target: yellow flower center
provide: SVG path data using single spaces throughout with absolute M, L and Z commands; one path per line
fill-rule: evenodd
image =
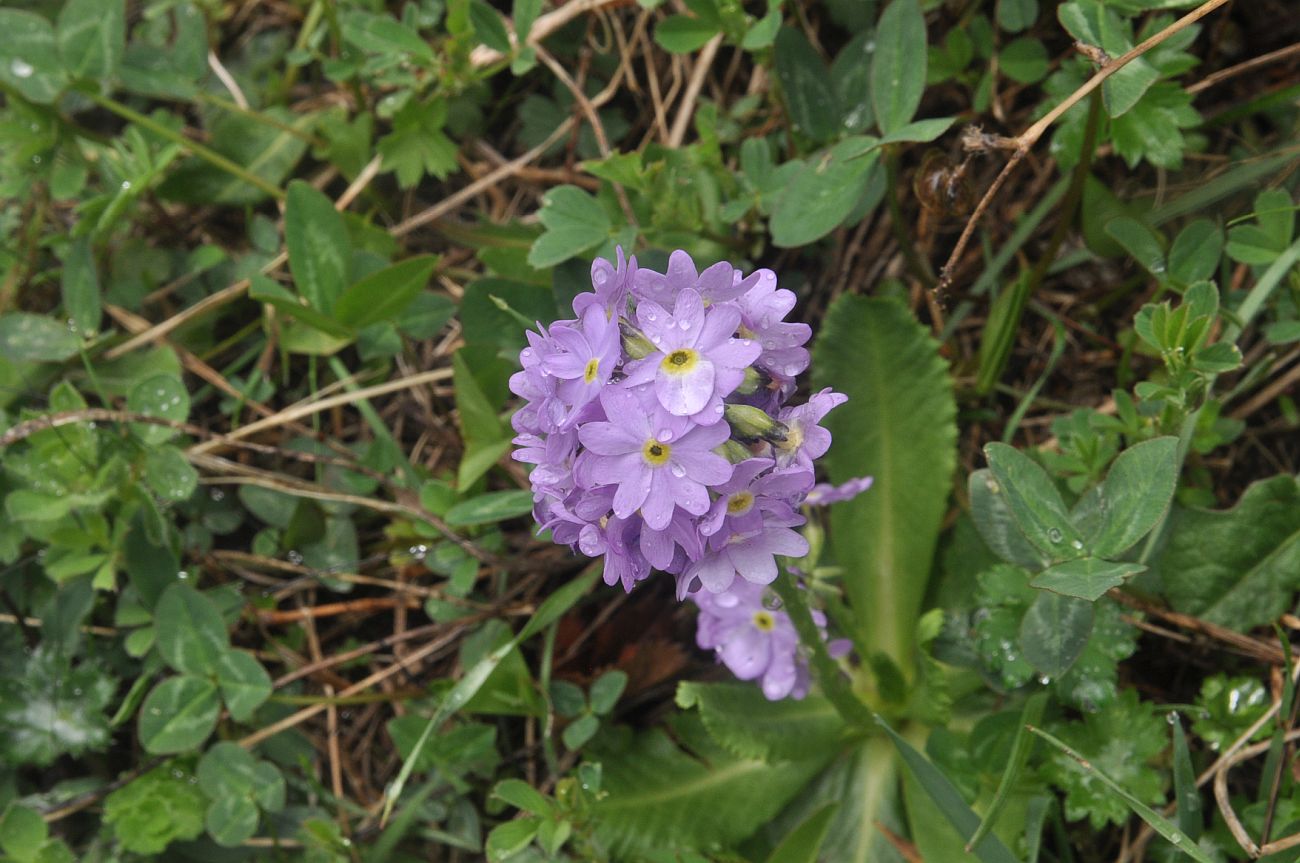
M 752 508 L 754 500 L 752 493 L 745 491 L 741 491 L 730 496 L 727 503 L 727 512 L 731 515 L 742 515 L 748 512 Z
M 596 358 L 591 358 L 585 366 L 583 377 L 585 382 L 589 384 L 596 380 L 599 372 L 599 360 Z
M 697 351 L 687 348 L 681 348 L 668 353 L 661 362 L 661 369 L 669 374 L 678 375 L 684 375 L 691 371 L 699 362 L 699 355 Z
M 642 451 L 644 461 L 653 467 L 659 467 L 668 461 L 671 453 L 671 446 L 665 443 L 653 439 L 645 441 Z
M 754 613 L 753 618 L 753 623 L 756 628 L 764 632 L 769 632 L 773 630 L 775 625 L 775 621 L 773 615 L 769 612 L 765 610 L 761 610 Z

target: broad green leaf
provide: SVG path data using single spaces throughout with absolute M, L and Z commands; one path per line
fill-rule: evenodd
M 826 458 L 832 482 L 870 474 L 876 479 L 870 493 L 834 506 L 831 517 L 834 554 L 844 571 L 843 583 L 853 607 L 858 610 L 861 640 L 872 648 L 882 650 L 899 662 L 910 657 L 916 617 L 924 594 L 956 464 L 955 405 L 947 369 L 927 331 L 902 306 L 892 301 L 845 295 L 831 306 L 814 348 L 814 386 L 828 386 L 848 396 L 848 403 L 831 412 L 824 421 L 836 440 Z
M 368 53 L 389 57 L 400 54 L 406 54 L 426 64 L 432 64 L 435 58 L 432 47 L 417 32 L 389 14 L 373 14 L 351 8 L 340 16 L 341 32 L 344 41 Z
M 1167 598 L 1175 609 L 1242 632 L 1267 623 L 1290 608 L 1294 593 L 1300 586 L 1300 482 L 1286 474 L 1251 484 L 1235 507 L 1227 510 L 1206 510 L 1175 507 L 1169 519 L 1167 539 L 1160 556 L 1151 564 L 1159 573 Z
M 576 186 L 562 185 L 551 189 L 542 197 L 542 207 L 537 216 L 547 230 L 534 242 L 528 256 L 528 263 L 538 269 L 551 267 L 603 243 L 608 239 L 611 229 L 609 217 L 602 206 L 595 198 Z
M 1129 27 L 1113 8 L 1108 8 L 1097 0 L 1076 0 L 1058 6 L 1058 18 L 1062 25 L 1076 40 L 1100 48 L 1112 57 L 1119 57 L 1133 46 Z M 1102 85 L 1103 100 L 1108 116 L 1118 118 L 1129 112 L 1160 77 L 1158 70 L 1144 57 L 1138 57 L 1111 75 Z
M 738 757 L 776 760 L 821 757 L 836 749 L 848 734 L 844 722 L 826 698 L 811 695 L 801 700 L 768 701 L 757 686 L 750 683 L 703 683 L 684 681 L 678 684 L 676 704 L 683 709 L 696 708 L 705 727 L 718 744 Z
M 127 409 L 134 413 L 180 423 L 188 419 L 190 404 L 189 392 L 179 378 L 168 375 L 156 375 L 143 380 L 132 389 L 127 398 Z M 166 426 L 153 424 L 133 423 L 131 429 L 134 435 L 147 445 L 157 445 L 174 437 L 178 431 Z
M 492 523 L 529 514 L 533 506 L 532 492 L 519 490 L 486 493 L 457 504 L 448 511 L 445 517 L 447 525 L 458 527 Z
M 223 796 L 241 795 L 253 791 L 257 782 L 257 759 L 246 749 L 236 743 L 223 741 L 215 744 L 207 751 L 199 762 L 196 772 L 199 786 L 207 796 L 213 799 Z
M 459 424 L 466 449 L 458 469 L 458 487 L 466 490 L 493 465 L 508 448 L 511 436 L 501 422 L 470 368 L 465 356 L 466 349 L 462 348 L 453 355 L 453 383 L 456 394 Z
M 719 32 L 719 24 L 700 17 L 688 15 L 672 15 L 662 21 L 655 27 L 654 40 L 660 47 L 671 53 L 683 54 L 697 51 Z
M 0 316 L 0 353 L 9 359 L 20 362 L 60 362 L 76 354 L 79 348 L 79 340 L 66 324 L 47 316 L 23 312 L 14 312 Z M 4 19 L 0 19 L 1 27 Z
M 1164 436 L 1137 444 L 1122 452 L 1116 459 L 1101 486 L 1095 502 L 1100 516 L 1100 527 L 1088 536 L 1087 543 L 1092 554 L 1100 558 L 1114 557 L 1132 547 L 1160 521 L 1173 496 L 1179 472 L 1178 439 L 1171 436 Z
M 580 749 L 591 740 L 600 727 L 600 718 L 592 714 L 581 715 L 565 727 L 561 737 L 563 743 L 566 748 L 572 751 Z
M 65 517 L 76 505 L 76 501 L 66 494 L 52 494 L 23 489 L 18 489 L 9 493 L 5 499 L 5 511 L 9 518 L 18 521 L 54 521 Z
M 139 717 L 139 734 L 141 743 L 147 751 L 153 754 L 168 754 L 184 752 L 199 746 L 211 735 L 221 711 L 216 685 L 207 679 L 188 675 L 182 675 L 164 680 L 151 690 L 141 707 Z
M 114 77 L 125 49 L 125 0 L 68 0 L 60 11 L 57 24 L 57 39 L 64 68 L 74 78 L 108 79 Z
M 821 766 L 814 758 L 770 763 L 761 760 L 736 758 L 715 745 L 691 714 L 683 714 L 674 725 L 680 741 L 695 752 L 693 758 L 659 727 L 639 734 L 619 747 L 601 747 L 591 753 L 603 765 L 603 789 L 608 794 L 595 804 L 597 835 L 616 858 L 636 859 L 652 851 L 698 849 L 735 844 L 768 822 L 795 795 Z
M 963 840 L 969 840 L 979 827 L 980 818 L 963 800 L 960 793 L 944 773 L 936 767 L 881 719 L 879 723 L 893 743 L 907 769 L 920 787 L 958 833 Z M 988 834 L 971 851 L 983 863 L 1015 863 L 1016 859 L 996 835 Z
M 62 286 L 63 309 L 79 333 L 92 335 L 98 331 L 102 315 L 100 286 L 89 238 L 83 237 L 73 241 L 63 262 Z
M 217 607 L 213 601 L 187 584 L 176 582 L 166 589 L 158 600 L 154 616 L 159 655 L 175 670 L 200 675 L 210 675 L 217 673 L 219 660 L 228 650 L 228 636 L 225 623 Z
M 511 820 L 498 825 L 489 833 L 484 848 L 488 863 L 502 863 L 518 854 L 531 844 L 540 826 L 540 818 L 521 818 Z
M 767 863 L 818 863 L 820 850 L 832 821 L 839 807 L 839 803 L 830 803 L 819 809 L 793 829 L 772 852 L 767 859 Z
M 850 134 L 859 134 L 872 127 L 875 121 L 874 109 L 871 100 L 870 71 L 876 48 L 875 34 L 869 29 L 864 29 L 844 46 L 836 56 L 831 68 L 830 79 L 832 89 L 836 97 L 839 119 L 844 131 Z
M 246 796 L 225 795 L 214 799 L 207 810 L 204 821 L 207 832 L 218 845 L 229 848 L 239 847 L 256 833 L 259 817 L 259 813 L 255 804 Z
M 329 198 L 303 181 L 297 180 L 289 185 L 285 209 L 285 241 L 289 257 L 289 264 L 297 289 L 313 308 L 329 314 L 347 285 L 351 254 L 351 248 L 344 220 Z
M 895 131 L 912 120 L 920 103 L 926 80 L 927 54 L 926 24 L 918 0 L 892 0 L 878 22 L 875 38 L 877 45 L 871 68 L 871 94 L 879 129 L 886 134 Z
M 215 669 L 222 696 L 233 719 L 242 722 L 248 722 L 257 708 L 272 694 L 272 683 L 268 673 L 252 654 L 242 650 L 233 649 L 223 652 L 218 658 Z
M 988 489 L 993 494 L 1003 496 L 1020 530 L 1029 541 L 1053 561 L 1081 557 L 1084 553 L 1083 538 L 1072 522 L 1058 491 L 1043 468 L 1027 456 L 1010 446 L 999 443 L 989 443 L 984 450 L 996 487 Z
M 887 134 L 876 143 L 874 147 L 882 147 L 889 144 L 898 143 L 923 143 L 932 141 L 947 131 L 955 123 L 956 117 L 946 117 L 942 118 L 933 118 L 906 123 Z
M 346 326 L 358 329 L 383 321 L 396 323 L 412 302 L 424 289 L 438 262 L 437 255 L 421 255 L 403 261 L 372 274 L 347 288 L 338 299 L 333 311 L 335 318 Z
M 1039 594 L 1026 612 L 1020 628 L 1019 643 L 1025 657 L 1039 672 L 1052 677 L 1059 676 L 1069 670 L 1087 645 L 1094 621 L 1094 608 L 1091 602 L 1068 596 L 1044 591 Z
M 839 130 L 839 111 L 826 66 L 801 29 L 786 26 L 776 35 L 774 51 L 775 68 L 784 96 L 784 100 L 791 123 L 797 131 L 817 142 L 827 141 Z
M 5 35 L 0 41 L 0 81 L 16 89 L 23 97 L 40 104 L 52 104 L 66 83 L 66 73 L 60 60 L 55 32 L 48 20 L 37 13 L 14 9 L 0 9 L 0 32 Z
M 627 672 L 617 669 L 603 673 L 590 687 L 590 703 L 592 711 L 596 714 L 602 716 L 608 715 L 614 708 L 625 689 L 628 681 Z
M 989 469 L 980 469 L 971 474 L 968 481 L 968 495 L 970 503 L 972 520 L 986 545 L 1002 560 L 1030 570 L 1039 570 L 1048 564 L 1048 559 L 1027 540 L 1017 525 L 1000 485 Z
M 1143 221 L 1127 216 L 1122 216 L 1109 220 L 1105 226 L 1105 232 L 1118 242 L 1138 264 L 1152 274 L 1161 278 L 1166 271 L 1165 255 L 1160 236 Z
M 1033 587 L 1065 596 L 1080 598 L 1091 602 L 1097 600 L 1111 588 L 1120 586 L 1130 577 L 1144 571 L 1146 567 L 1140 564 L 1106 561 L 1098 558 L 1088 557 L 1063 562 L 1050 567 L 1035 577 L 1031 583 Z
M 806 245 L 829 234 L 851 214 L 865 192 L 877 163 L 877 155 L 874 151 L 863 155 L 864 148 L 869 147 L 874 140 L 860 136 L 847 139 L 823 154 L 809 157 L 775 199 L 770 227 L 774 244 L 781 247 L 794 247 Z

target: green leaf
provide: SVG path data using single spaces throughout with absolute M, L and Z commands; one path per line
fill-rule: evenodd
M 226 650 L 218 658 L 215 670 L 222 697 L 234 720 L 245 723 L 250 720 L 255 710 L 272 694 L 272 682 L 267 672 L 252 654 L 242 650 Z
M 1007 506 L 1024 536 L 1051 560 L 1061 560 L 1084 556 L 1083 538 L 1073 524 L 1058 491 L 1043 468 L 1027 456 L 1010 446 L 998 442 L 985 445 L 984 451 L 997 488 L 988 490 L 993 494 L 1003 496 Z
M 199 478 L 197 470 L 193 467 L 182 452 L 174 446 L 162 446 L 146 451 L 143 466 L 145 483 L 162 498 L 175 502 L 182 502 L 188 500 L 197 488 Z
M 616 859 L 636 859 L 653 851 L 698 849 L 733 845 L 764 825 L 792 799 L 819 768 L 819 760 L 807 759 L 769 763 L 761 760 L 737 758 L 714 745 L 693 716 L 686 713 L 673 725 L 680 741 L 694 751 L 694 758 L 659 728 L 638 734 L 617 748 L 594 749 L 589 755 L 602 764 L 605 796 L 595 804 L 596 835 Z
M 676 704 L 683 709 L 696 708 L 705 727 L 719 745 L 740 758 L 758 758 L 770 761 L 823 757 L 841 746 L 847 731 L 844 722 L 829 701 L 820 696 L 811 695 L 801 700 L 786 699 L 774 702 L 767 700 L 753 683 L 701 683 L 684 681 L 678 684 Z
M 508 33 L 500 15 L 483 0 L 470 0 L 468 8 L 469 16 L 476 34 L 483 44 L 504 54 L 509 54 L 512 49 Z
M 512 491 L 492 492 L 480 495 L 455 505 L 446 513 L 445 520 L 448 525 L 458 527 L 492 523 L 525 515 L 531 512 L 533 507 L 532 492 L 520 490 Z
M 453 381 L 457 403 L 459 424 L 466 448 L 458 469 L 458 486 L 466 490 L 485 473 L 508 450 L 511 437 L 497 416 L 496 412 L 474 376 L 466 359 L 466 349 L 462 348 L 453 355 Z
M 836 440 L 826 458 L 831 481 L 839 483 L 868 474 L 875 478 L 871 492 L 834 507 L 830 516 L 836 559 L 844 569 L 843 582 L 853 607 L 859 611 L 860 641 L 900 662 L 910 660 L 914 626 L 925 590 L 956 464 L 956 410 L 947 369 L 927 331 L 902 306 L 892 301 L 844 295 L 831 306 L 814 348 L 814 381 L 817 388 L 828 386 L 847 395 L 849 402 L 827 415 L 826 424 Z
M 1180 231 L 1169 252 L 1168 259 L 1169 274 L 1185 284 L 1189 284 L 1212 277 L 1217 270 L 1224 244 L 1223 232 L 1217 224 L 1208 219 L 1199 219 L 1189 224 Z
M 1159 523 L 1173 496 L 1179 472 L 1178 439 L 1171 436 L 1163 436 L 1134 445 L 1118 456 L 1100 487 L 1096 503 L 1100 516 L 1100 526 L 1088 536 L 1087 543 L 1093 555 L 1103 558 L 1113 557 L 1129 549 Z
M 492 829 L 487 838 L 484 849 L 489 863 L 499 863 L 513 857 L 531 844 L 540 826 L 540 820 L 536 818 L 521 818 L 505 822 Z
M 551 189 L 542 197 L 542 208 L 537 216 L 547 230 L 534 242 L 528 256 L 528 264 L 538 269 L 551 267 L 598 246 L 608 239 L 611 227 L 608 215 L 596 199 L 576 186 L 562 185 Z
M 863 156 L 863 148 L 870 145 L 875 139 L 855 137 L 847 139 L 819 156 L 810 157 L 783 188 L 773 204 L 770 226 L 774 245 L 787 248 L 806 245 L 829 234 L 851 214 L 865 192 L 877 163 L 877 153 L 870 152 Z
M 196 773 L 199 786 L 208 797 L 215 799 L 224 796 L 246 795 L 254 790 L 257 782 L 257 759 L 246 749 L 236 743 L 223 741 L 215 744 L 205 753 L 198 765 Z
M 688 15 L 672 15 L 660 22 L 655 28 L 654 39 L 659 46 L 671 53 L 683 54 L 697 51 L 719 32 L 719 22 L 706 20 L 700 17 Z
M 108 79 L 114 77 L 125 49 L 125 0 L 68 0 L 60 11 L 57 24 L 57 39 L 64 68 L 73 78 Z
M 839 803 L 829 803 L 817 810 L 789 832 L 767 858 L 767 863 L 818 863 L 820 850 L 833 819 L 839 807 Z
M 254 274 L 251 278 L 249 297 L 254 300 L 265 303 L 308 326 L 338 339 L 351 340 L 355 335 L 350 328 L 341 324 L 333 317 L 307 304 L 303 297 L 294 294 L 273 280 L 261 274 Z
M 208 598 L 187 584 L 177 582 L 168 587 L 159 598 L 154 614 L 159 655 L 175 670 L 200 675 L 216 673 L 219 658 L 228 651 L 228 637 L 226 626 L 216 605 Z
M 1000 69 L 1010 78 L 1018 83 L 1031 84 L 1040 81 L 1049 72 L 1049 59 L 1046 48 L 1040 40 L 1030 37 L 1025 37 L 1014 40 L 1003 47 L 998 54 Z
M 836 97 L 842 128 L 850 134 L 860 134 L 873 126 L 875 121 L 870 88 L 870 70 L 876 48 L 875 33 L 867 28 L 861 32 L 842 48 L 832 64 L 830 79 L 832 89 Z
M 776 36 L 774 50 L 775 69 L 780 82 L 788 115 L 793 126 L 797 131 L 817 142 L 826 141 L 838 131 L 839 111 L 826 66 L 801 29 L 785 27 Z
M 552 802 L 544 795 L 522 780 L 516 779 L 507 779 L 500 782 L 493 788 L 492 795 L 521 810 L 530 814 L 545 815 L 551 814 L 554 810 Z
M 335 208 L 330 199 L 305 182 L 296 180 L 289 184 L 285 209 L 285 241 L 289 257 L 289 264 L 297 289 L 313 308 L 329 314 L 347 285 L 351 254 L 351 247 L 343 216 Z
M 104 822 L 111 827 L 118 842 L 127 851 L 151 856 L 160 854 L 172 841 L 194 839 L 202 833 L 204 811 L 208 803 L 202 792 L 187 773 L 185 762 L 171 761 L 158 766 L 108 795 L 104 802 Z
M 383 321 L 399 323 L 398 319 L 418 295 L 422 293 L 438 262 L 436 255 L 421 255 L 403 261 L 372 274 L 347 288 L 338 299 L 333 311 L 334 317 L 345 326 L 358 329 Z
M 401 54 L 409 55 L 425 64 L 434 64 L 435 58 L 431 45 L 414 30 L 389 14 L 373 14 L 351 8 L 340 16 L 341 30 L 343 40 L 367 53 L 388 57 Z
M 578 750 L 591 740 L 600 727 L 600 718 L 592 714 L 586 714 L 579 717 L 566 726 L 562 734 L 562 740 L 566 748 L 572 751 Z
M 894 744 L 907 769 L 924 792 L 963 839 L 968 841 L 979 828 L 980 818 L 963 800 L 960 793 L 945 775 L 910 744 L 885 723 L 883 719 L 877 721 Z M 971 851 L 983 863 L 1015 863 L 1015 858 L 996 835 L 988 834 Z
M 310 113 L 294 113 L 278 106 L 262 110 L 260 120 L 232 112 L 219 111 L 208 125 L 211 148 L 269 184 L 279 186 L 305 154 L 308 144 L 306 137 L 317 123 L 317 115 Z M 183 161 L 158 188 L 159 195 L 170 200 L 195 204 L 243 205 L 261 202 L 267 198 L 267 192 L 197 157 Z M 195 10 L 194 15 L 201 20 L 203 16 Z
M 613 709 L 626 687 L 628 680 L 627 673 L 616 669 L 602 674 L 592 685 L 590 691 L 590 703 L 592 711 L 596 714 L 602 716 L 608 715 Z
M 1105 223 L 1105 232 L 1118 242 L 1139 265 L 1154 275 L 1161 276 L 1166 272 L 1165 255 L 1160 236 L 1145 222 L 1128 216 L 1120 216 Z
M 40 815 L 28 808 L 11 803 L 0 818 L 0 848 L 7 855 L 22 863 L 34 859 L 48 837 L 48 827 Z
M 877 45 L 871 67 L 871 94 L 877 120 L 881 131 L 887 134 L 900 128 L 912 120 L 920 103 L 926 81 L 927 51 L 927 38 L 925 21 L 918 0 L 893 0 L 880 17 L 875 36 Z
M 79 348 L 79 342 L 76 336 L 65 324 L 46 316 L 23 312 L 15 312 L 0 316 L 0 353 L 11 360 L 22 362 L 60 362 L 76 354 Z M 0 27 L 4 22 L 0 18 Z
M 1069 670 L 1087 645 L 1094 621 L 1094 608 L 1091 602 L 1051 592 L 1041 592 L 1026 612 L 1020 628 L 1019 643 L 1025 657 L 1039 672 L 1052 677 L 1058 676 Z
M 189 414 L 190 404 L 189 392 L 179 378 L 168 375 L 156 375 L 143 380 L 132 389 L 127 398 L 127 408 L 130 412 L 180 423 L 186 422 Z M 178 432 L 170 427 L 153 424 L 133 423 L 130 427 L 134 435 L 146 445 L 157 445 L 174 437 Z
M 0 41 L 0 81 L 16 89 L 23 97 L 40 104 L 51 104 L 60 93 L 66 82 L 66 73 L 60 61 L 54 28 L 45 18 L 33 12 L 11 9 L 0 9 L 0 32 L 5 35 Z
M 1172 717 L 1173 739 L 1173 772 L 1175 791 L 1177 824 L 1182 832 L 1194 841 L 1200 838 L 1204 828 L 1201 798 L 1196 782 L 1196 773 L 1191 758 L 1181 720 L 1175 713 Z
M 881 138 L 874 146 L 879 147 L 895 143 L 922 143 L 932 141 L 947 131 L 955 123 L 956 117 L 946 117 L 942 118 L 933 118 L 906 123 Z
M 1035 23 L 1039 12 L 1037 0 L 997 0 L 996 17 L 999 27 L 1008 32 L 1019 32 L 1027 29 Z
M 393 130 L 378 142 L 378 150 L 383 159 L 383 170 L 396 172 L 399 186 L 404 189 L 410 189 L 427 174 L 443 180 L 457 169 L 457 147 L 443 131 L 448 112 L 447 102 L 440 98 L 428 103 L 411 100 L 393 117 Z
M 1064 562 L 1048 568 L 1033 579 L 1031 586 L 1065 596 L 1081 598 L 1090 602 L 1095 601 L 1112 588 L 1120 586 L 1129 578 L 1146 570 L 1146 565 L 1110 561 L 1089 557 Z
M 1152 567 L 1158 571 L 1165 593 L 1174 609 L 1242 632 L 1269 622 L 1290 608 L 1294 592 L 1300 587 L 1300 482 L 1285 474 L 1251 484 L 1235 507 L 1219 511 L 1174 507 L 1169 520 L 1166 545 Z
M 169 754 L 187 751 L 198 747 L 211 735 L 221 711 L 216 685 L 207 679 L 188 675 L 181 675 L 163 681 L 151 690 L 141 707 L 139 718 L 139 734 L 142 745 L 151 754 Z
M 1046 692 L 1039 691 L 1027 698 L 1020 717 L 1013 740 L 1010 754 L 1000 779 L 992 802 L 985 813 L 978 829 L 967 843 L 967 851 L 979 842 L 994 825 L 1010 799 L 1034 745 L 1026 726 L 1037 724 L 1041 719 L 1048 697 Z
M 1075 751 L 1062 741 L 1038 727 L 1031 730 L 1077 763 L 1084 772 L 1093 777 L 1120 798 L 1128 809 L 1147 823 L 1180 851 L 1199 863 L 1214 863 L 1213 859 L 1206 854 L 1192 838 L 1181 832 L 1175 824 L 1151 808 L 1137 795 L 1131 792 L 1100 769 L 1088 758 Z
M 62 285 L 63 308 L 79 333 L 92 335 L 98 331 L 102 315 L 99 280 L 88 237 L 82 237 L 73 241 L 63 262 Z
M 968 481 L 968 495 L 970 503 L 972 521 L 988 548 L 1004 561 L 1029 570 L 1039 570 L 1047 565 L 1048 559 L 1029 542 L 1019 528 L 999 484 L 989 469 L 980 469 L 971 474 Z
M 229 848 L 239 847 L 256 833 L 260 813 L 255 805 L 248 797 L 228 795 L 215 798 L 207 810 L 204 823 L 208 833 L 217 844 Z

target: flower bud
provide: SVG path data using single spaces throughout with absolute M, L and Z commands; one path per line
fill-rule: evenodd
M 753 454 L 741 443 L 733 439 L 729 439 L 713 451 L 726 458 L 732 464 L 738 464 L 748 459 L 753 458 Z
M 658 350 L 641 331 L 625 320 L 620 320 L 619 325 L 623 349 L 631 360 L 641 359 Z
M 725 406 L 724 417 L 731 427 L 735 438 L 743 442 L 750 442 L 758 440 L 764 440 L 774 443 L 785 441 L 788 435 L 788 427 L 757 407 L 747 405 L 729 404 Z
M 739 395 L 746 396 L 751 395 L 771 383 L 771 377 L 759 369 L 753 366 L 745 367 L 743 380 L 734 392 Z

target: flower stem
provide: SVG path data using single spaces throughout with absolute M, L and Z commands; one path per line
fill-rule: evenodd
M 847 724 L 856 729 L 867 730 L 875 727 L 874 713 L 852 693 L 841 671 L 830 655 L 803 594 L 793 575 L 783 572 L 771 586 L 780 599 L 804 646 L 811 651 L 811 667 L 828 699 Z

